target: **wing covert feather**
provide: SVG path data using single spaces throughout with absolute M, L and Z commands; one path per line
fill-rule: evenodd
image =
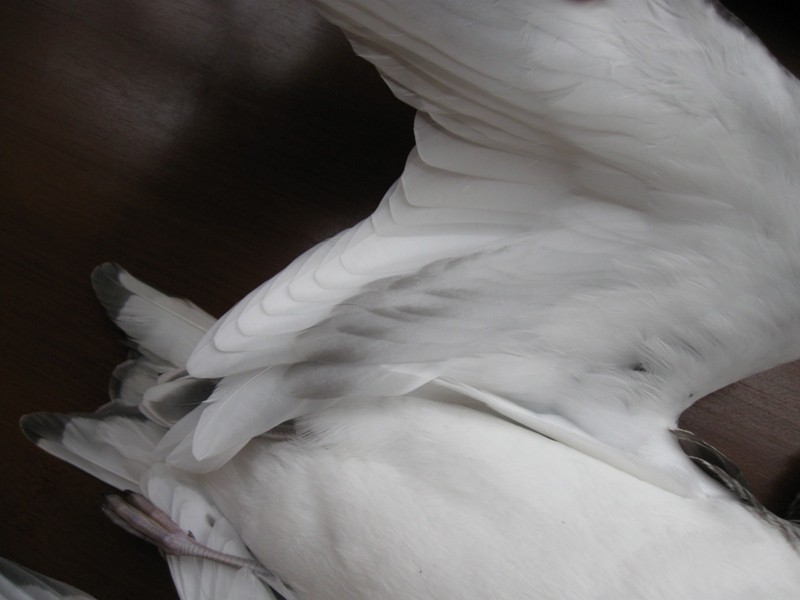
M 798 244 L 796 158 L 800 156 L 799 87 L 752 35 L 721 18 L 716 8 L 701 0 L 574 2 L 560 0 L 483 2 L 318 0 L 321 12 L 346 32 L 357 52 L 375 65 L 398 97 L 420 110 L 415 126 L 416 145 L 401 176 L 369 219 L 311 250 L 249 296 L 213 327 L 189 359 L 188 370 L 197 377 L 248 377 L 266 368 L 282 368 L 256 395 L 241 394 L 263 428 L 281 415 L 295 414 L 306 401 L 402 394 L 425 384 L 448 380 L 499 397 L 538 414 L 552 414 L 613 446 L 639 450 L 654 428 L 664 428 L 697 398 L 753 372 L 800 357 L 792 248 Z M 221 408 L 228 398 L 222 393 L 206 414 L 190 451 L 194 458 L 228 454 L 253 432 L 253 425 Z M 217 427 L 225 432 L 219 440 L 207 434 Z

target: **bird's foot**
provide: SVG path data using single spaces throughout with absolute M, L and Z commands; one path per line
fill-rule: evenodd
M 112 522 L 129 533 L 150 542 L 166 554 L 178 556 L 190 556 L 210 560 L 235 568 L 248 568 L 257 577 L 288 600 L 293 600 L 294 596 L 287 586 L 268 570 L 256 561 L 217 551 L 198 542 L 190 532 L 186 532 L 165 513 L 144 496 L 131 490 L 126 490 L 121 495 L 107 494 L 102 509 Z

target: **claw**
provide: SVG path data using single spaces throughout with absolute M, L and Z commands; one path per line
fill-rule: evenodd
M 135 536 L 150 542 L 166 554 L 178 556 L 191 556 L 214 561 L 235 568 L 247 568 L 257 577 L 280 594 L 287 600 L 293 600 L 295 597 L 288 587 L 267 569 L 255 561 L 214 550 L 198 542 L 190 532 L 186 532 L 165 513 L 144 496 L 131 490 L 126 490 L 121 495 L 107 494 L 101 508 L 113 523 Z

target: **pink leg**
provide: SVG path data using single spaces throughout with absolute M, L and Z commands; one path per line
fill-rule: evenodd
M 152 543 L 165 553 L 178 556 L 191 556 L 214 561 L 235 568 L 249 568 L 255 576 L 279 593 L 287 600 L 294 600 L 295 596 L 278 578 L 260 564 L 252 560 L 216 551 L 196 541 L 193 536 L 182 529 L 163 511 L 158 508 L 144 496 L 131 490 L 126 490 L 121 495 L 107 494 L 102 508 L 103 512 L 117 525 L 129 533 Z

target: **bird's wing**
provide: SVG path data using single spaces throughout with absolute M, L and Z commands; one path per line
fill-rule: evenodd
M 416 123 L 417 144 L 402 175 L 371 218 L 310 251 L 241 302 L 208 333 L 188 361 L 191 374 L 224 378 L 210 399 L 175 429 L 173 461 L 185 468 L 206 469 L 220 465 L 254 435 L 341 398 L 403 394 L 430 384 L 469 395 L 514 419 L 604 457 L 610 452 L 657 454 L 654 439 L 695 399 L 733 380 L 798 356 L 794 252 L 797 242 L 794 171 L 798 154 L 797 85 L 750 34 L 723 19 L 714 7 L 701 0 L 436 2 L 319 2 L 324 13 L 347 32 L 358 52 L 375 64 L 398 96 L 421 111 Z
M 622 457 L 610 457 L 610 449 L 652 458 L 679 414 L 699 397 L 750 374 L 800 356 L 798 339 L 800 298 L 793 254 L 778 241 L 764 238 L 752 222 L 745 220 L 737 226 L 677 223 L 668 226 L 640 212 L 622 207 L 598 207 L 589 201 L 583 206 L 556 211 L 553 217 L 559 225 L 535 235 L 521 235 L 456 258 L 442 259 L 412 273 L 377 280 L 332 310 L 329 316 L 297 336 L 290 350 L 294 363 L 284 364 L 279 349 L 270 357 L 275 366 L 225 378 L 192 423 L 192 436 L 183 437 L 174 457 L 190 468 L 193 458 L 210 468 L 240 448 L 250 438 L 287 419 L 300 416 L 342 398 L 431 393 L 432 388 L 445 388 L 473 398 L 525 425 L 618 465 Z
M 33 571 L 4 558 L 0 558 L 0 597 L 9 600 L 95 600 L 93 597 L 71 586 Z
M 197 376 L 217 377 L 267 366 L 259 350 L 290 347 L 295 335 L 325 318 L 331 309 L 377 278 L 411 272 L 437 259 L 463 254 L 519 232 L 550 227 L 547 217 L 554 208 L 576 202 L 575 196 L 624 205 L 675 219 L 719 219 L 732 209 L 748 211 L 766 226 L 787 235 L 785 214 L 798 154 L 797 85 L 750 34 L 725 21 L 706 0 L 615 0 L 601 3 L 561 0 L 484 2 L 318 1 L 323 13 L 346 31 L 357 51 L 375 65 L 398 96 L 421 111 L 416 126 L 416 145 L 402 176 L 369 219 L 311 250 L 243 300 L 203 339 L 188 365 Z
M 503 0 L 499 2 L 318 0 L 324 14 L 347 32 L 357 52 L 375 64 L 397 96 L 421 111 L 459 141 L 528 158 L 527 165 L 487 156 L 475 162 L 466 145 L 449 148 L 444 158 L 448 170 L 469 175 L 483 175 L 499 181 L 549 181 L 550 164 L 562 164 L 567 171 L 562 179 L 600 199 L 684 218 L 687 210 L 708 211 L 718 202 L 779 220 L 792 197 L 780 194 L 764 199 L 764 183 L 786 193 L 792 183 L 800 143 L 797 139 L 798 84 L 747 30 L 724 19 L 717 4 L 706 0 L 536 0 Z M 426 159 L 428 140 L 418 135 L 419 153 Z M 540 169 L 535 159 L 546 160 Z

